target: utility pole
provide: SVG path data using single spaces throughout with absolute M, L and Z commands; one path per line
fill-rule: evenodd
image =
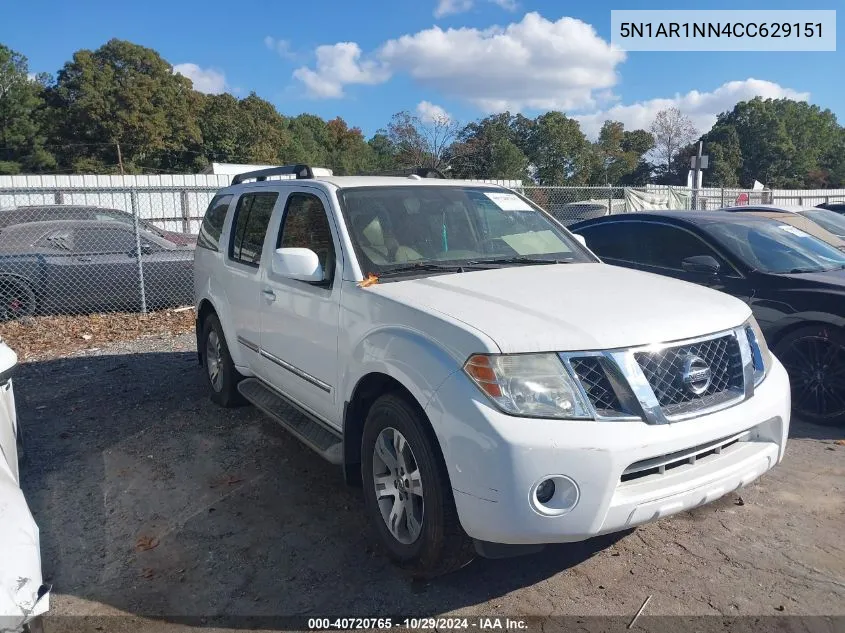
M 119 142 L 116 141 L 116 147 L 119 166 L 121 176 L 122 175 L 124 175 L 124 168 L 122 158 L 121 150 Z

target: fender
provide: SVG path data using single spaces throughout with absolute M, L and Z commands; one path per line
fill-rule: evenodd
M 198 310 L 203 299 L 209 301 L 217 314 L 222 326 L 223 334 L 234 364 L 242 374 L 252 373 L 246 371 L 247 364 L 243 356 L 241 347 L 236 340 L 232 337 L 235 330 L 228 299 L 223 285 L 213 276 L 209 275 L 205 280 L 199 284 L 196 293 L 196 309 Z
M 378 328 L 367 333 L 351 351 L 345 371 L 341 375 L 340 391 L 345 402 L 351 399 L 357 385 L 363 377 L 374 372 L 388 375 L 400 382 L 414 397 L 423 410 L 436 390 L 451 374 L 460 369 L 465 359 L 459 359 L 455 353 L 449 353 L 437 340 L 425 333 L 406 326 L 392 325 Z

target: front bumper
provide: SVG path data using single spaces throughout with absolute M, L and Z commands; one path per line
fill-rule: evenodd
M 455 373 L 440 388 L 425 408 L 443 449 L 460 521 L 468 535 L 481 541 L 509 544 L 531 544 L 578 541 L 625 529 L 707 503 L 754 480 L 782 459 L 788 434 L 791 403 L 788 376 L 779 362 L 773 358 L 771 370 L 750 399 L 724 410 L 668 425 L 650 425 L 640 421 L 594 422 L 520 418 L 504 414 L 493 408 L 462 372 Z M 536 503 L 535 490 L 538 483 L 549 477 L 575 481 L 577 502 L 572 509 L 550 513 Z M 671 463 L 663 472 L 642 471 L 636 478 L 622 477 L 637 464 Z M 679 464 L 672 461 L 672 455 L 689 455 L 693 447 L 701 448 L 696 457 Z M 721 448 L 729 439 L 741 440 Z

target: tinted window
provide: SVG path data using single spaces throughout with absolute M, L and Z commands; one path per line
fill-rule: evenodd
M 845 237 L 845 216 L 827 209 L 812 209 L 803 212 L 804 215 L 825 229 L 837 236 L 841 237 Z
M 308 248 L 317 253 L 326 279 L 330 281 L 333 277 L 335 265 L 335 251 L 327 215 L 319 198 L 310 194 L 294 193 L 288 199 L 282 227 L 276 247 L 293 247 Z
M 251 194 L 244 194 L 239 200 L 235 211 L 234 230 L 230 247 L 230 259 L 252 266 L 259 266 L 264 240 L 273 208 L 279 194 L 271 191 Z
M 601 257 L 658 267 L 682 270 L 682 261 L 688 257 L 700 255 L 710 255 L 718 261 L 723 270 L 729 269 L 727 263 L 710 247 L 695 235 L 681 228 L 656 223 L 629 221 L 598 224 L 578 230 L 587 240 L 588 247 Z
M 219 248 L 219 242 L 228 209 L 233 195 L 227 194 L 225 195 L 218 195 L 213 198 L 207 209 L 200 228 L 197 242 L 197 246 L 217 251 Z
M 632 232 L 637 224 L 633 222 L 618 222 L 616 223 L 604 223 L 581 228 L 576 231 L 584 237 L 589 248 L 600 257 L 628 261 L 638 261 L 635 255 L 636 251 L 632 237 Z

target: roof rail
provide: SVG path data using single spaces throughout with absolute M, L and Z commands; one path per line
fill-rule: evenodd
M 389 170 L 385 170 L 369 174 L 367 175 L 382 176 L 391 176 L 429 178 L 433 178 L 446 179 L 447 177 L 443 172 L 435 168 L 421 167 L 417 167 L 415 168 L 404 168 Z
M 246 180 L 253 179 L 257 181 L 265 181 L 269 176 L 284 175 L 294 175 L 296 179 L 311 179 L 318 175 L 332 175 L 332 170 L 321 168 L 313 168 L 306 164 L 293 164 L 247 172 L 236 175 L 232 181 L 232 185 L 240 184 Z

